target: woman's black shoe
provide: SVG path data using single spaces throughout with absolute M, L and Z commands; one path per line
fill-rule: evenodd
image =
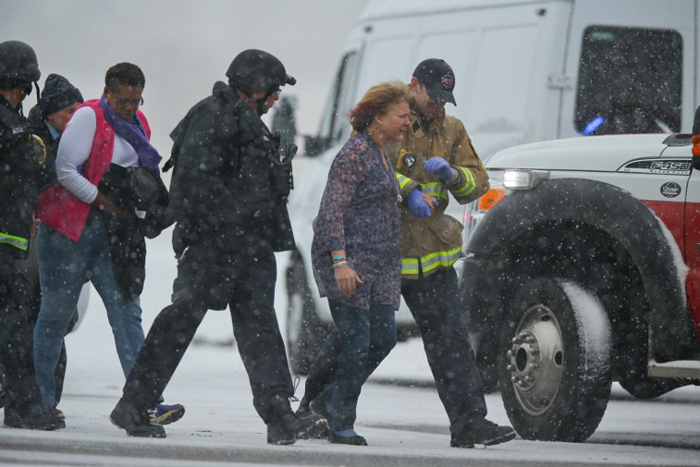
M 367 446 L 368 444 L 365 438 L 359 435 L 349 436 L 340 436 L 333 432 L 330 432 L 329 441 L 334 444 L 341 444 L 359 446 Z

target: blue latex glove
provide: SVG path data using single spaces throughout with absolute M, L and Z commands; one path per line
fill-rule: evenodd
M 433 157 L 424 162 L 424 169 L 429 173 L 436 175 L 446 182 L 450 181 L 454 176 L 454 171 L 450 165 L 441 157 Z
M 431 211 L 429 205 L 424 201 L 423 196 L 423 192 L 416 188 L 409 195 L 407 201 L 407 207 L 410 213 L 415 216 L 421 218 L 428 217 L 431 215 Z

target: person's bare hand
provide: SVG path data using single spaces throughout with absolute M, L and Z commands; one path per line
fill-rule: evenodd
M 437 200 L 434 196 L 427 194 L 423 194 L 423 199 L 430 208 L 431 212 L 431 215 L 435 210 L 437 206 Z
M 120 209 L 102 192 L 98 192 L 98 193 L 95 199 L 91 204 L 103 211 L 113 215 L 118 218 L 124 217 L 125 213 Z
M 35 239 L 38 231 L 38 229 L 41 223 L 41 220 L 37 218 L 33 218 L 33 222 L 31 232 L 31 237 Z
M 348 264 L 334 269 L 336 282 L 341 293 L 346 296 L 349 297 L 355 294 L 356 290 L 357 284 L 362 284 L 364 283 L 353 269 Z

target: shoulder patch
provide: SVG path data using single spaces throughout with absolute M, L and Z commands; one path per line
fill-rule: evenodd
M 419 121 L 417 120 L 415 120 L 412 125 L 412 131 L 414 134 L 418 132 L 420 130 L 421 126 Z

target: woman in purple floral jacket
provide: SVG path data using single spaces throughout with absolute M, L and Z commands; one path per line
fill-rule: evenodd
M 318 216 L 314 222 L 312 253 L 314 272 L 322 296 L 327 296 L 341 346 L 341 353 L 335 379 L 317 403 L 328 418 L 331 428 L 330 441 L 336 443 L 366 446 L 366 440 L 353 430 L 357 403 L 363 382 L 396 344 L 395 310 L 399 306 L 401 270 L 400 194 L 398 183 L 385 149 L 385 144 L 401 141 L 409 125 L 409 92 L 406 85 L 398 81 L 384 83 L 370 88 L 350 114 L 350 122 L 356 132 L 338 153 L 330 169 Z M 317 358 L 323 358 L 323 349 Z

